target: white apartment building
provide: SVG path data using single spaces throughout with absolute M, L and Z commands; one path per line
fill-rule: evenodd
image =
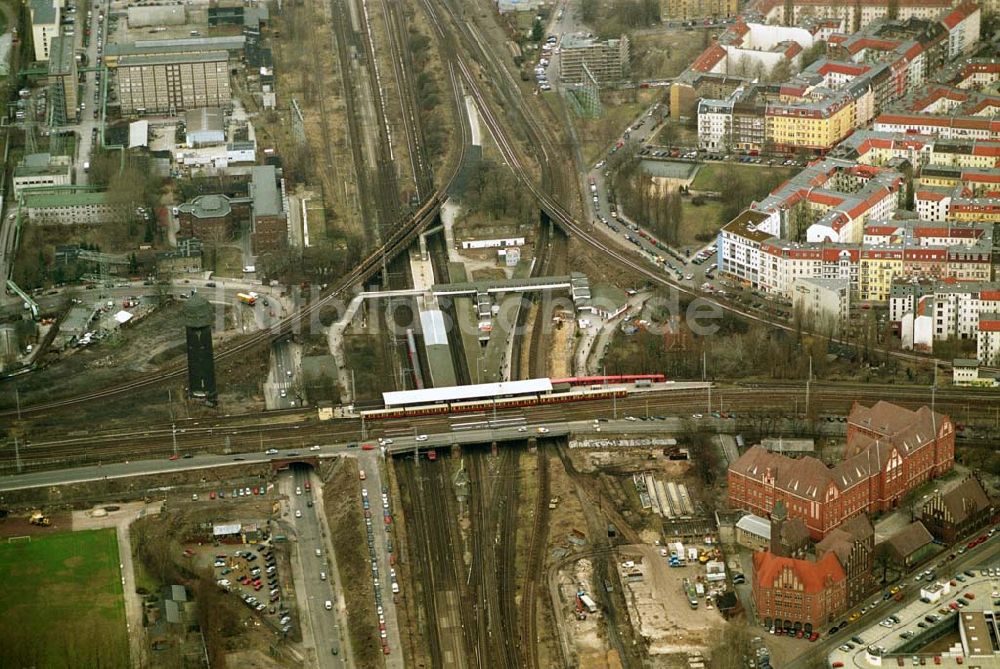
M 979 40 L 981 24 L 981 11 L 978 5 L 967 2 L 955 8 L 944 17 L 941 22 L 949 32 L 948 45 L 948 55 L 949 59 L 955 58 L 967 53 L 973 49 Z
M 732 144 L 733 100 L 724 100 L 702 99 L 698 106 L 698 131 L 699 147 L 709 151 L 728 151 Z
M 990 121 L 984 122 L 983 118 L 968 116 L 954 116 L 945 114 L 935 115 L 912 112 L 884 113 L 876 118 L 873 129 L 878 132 L 897 133 L 912 133 L 924 135 L 935 135 L 940 139 L 962 141 L 987 140 L 1000 140 L 1000 122 Z
M 916 211 L 919 219 L 927 221 L 938 221 L 947 219 L 952 199 L 950 194 L 942 191 L 944 189 L 918 189 L 914 194 L 914 202 Z
M 936 281 L 955 280 L 969 285 L 991 279 L 992 224 L 908 221 L 881 221 L 864 226 L 863 242 L 855 244 L 792 242 L 771 234 L 760 211 L 755 224 L 738 219 L 721 230 L 718 242 L 720 272 L 731 274 L 765 292 L 792 298 L 797 279 L 845 280 L 858 300 L 879 302 L 886 301 L 900 293 L 899 279 L 915 279 Z M 893 321 L 899 322 L 904 312 L 914 309 L 911 299 L 893 312 Z M 930 289 L 917 294 L 926 294 Z
M 1000 313 L 994 312 L 986 312 L 981 314 L 977 332 L 977 357 L 980 364 L 995 367 L 1000 366 Z
M 933 305 L 933 336 L 935 340 L 945 340 L 950 338 L 967 339 L 976 338 L 980 325 L 980 317 L 984 314 L 1000 312 L 1000 282 L 956 284 L 939 284 L 934 292 Z
M 761 268 L 761 244 L 775 236 L 768 227 L 771 216 L 765 213 L 752 210 L 746 210 L 722 229 L 717 238 L 717 247 L 720 271 L 751 285 L 759 285 Z

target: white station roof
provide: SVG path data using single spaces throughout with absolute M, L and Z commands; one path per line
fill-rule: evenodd
M 133 318 L 133 314 L 129 313 L 129 311 L 121 310 L 114 315 L 114 320 L 120 325 L 125 324 Z
M 430 404 L 454 401 L 459 401 L 533 393 L 547 393 L 552 391 L 552 384 L 549 378 L 456 386 L 418 390 L 388 392 L 382 393 L 385 407 L 392 407 L 419 404 Z

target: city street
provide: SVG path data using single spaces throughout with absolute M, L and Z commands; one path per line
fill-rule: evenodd
M 272 362 L 268 380 L 265 384 L 266 401 L 269 409 L 284 409 L 299 406 L 300 400 L 298 393 L 297 362 L 298 348 L 285 339 L 274 344 L 272 348 Z
M 82 25 L 78 30 L 76 36 L 77 48 L 84 50 L 87 56 L 87 67 L 96 69 L 85 71 L 80 100 L 82 109 L 79 123 L 65 128 L 77 132 L 77 153 L 74 165 L 75 183 L 79 185 L 87 185 L 89 176 L 84 164 L 90 162 L 93 150 L 101 140 L 100 126 L 103 120 L 99 115 L 104 111 L 99 87 L 106 83 L 103 79 L 99 79 L 101 70 L 98 66 L 97 57 L 102 54 L 107 31 L 107 0 L 97 0 L 91 7 L 91 18 L 88 25 L 91 31 L 88 47 L 83 48 L 84 31 Z M 77 15 L 80 23 L 86 22 L 86 14 L 78 11 Z M 105 12 L 105 20 L 100 21 L 101 12 Z M 96 141 L 94 132 L 97 128 Z
M 386 666 L 402 669 L 404 665 L 400 634 L 395 602 L 396 596 L 391 592 L 390 573 L 391 568 L 388 544 L 392 539 L 394 524 L 383 522 L 381 494 L 388 493 L 388 486 L 384 483 L 380 450 L 375 450 L 358 452 L 358 467 L 366 472 L 367 479 L 361 484 L 368 492 L 379 580 L 378 589 L 381 593 L 382 606 L 390 654 L 386 658 Z M 390 501 L 389 510 L 391 514 L 392 505 Z M 371 606 L 376 606 L 374 599 Z
M 346 656 L 341 653 L 343 633 L 346 629 L 341 620 L 341 606 L 334 606 L 343 593 L 334 592 L 331 562 L 332 548 L 325 527 L 317 515 L 317 507 L 312 503 L 313 497 L 319 491 L 305 490 L 306 482 L 312 487 L 311 468 L 296 467 L 279 475 L 278 486 L 281 493 L 288 497 L 287 520 L 294 527 L 297 538 L 295 558 L 298 572 L 295 579 L 299 608 L 302 614 L 303 644 L 308 647 L 311 641 L 315 656 L 314 667 L 344 667 L 347 663 Z

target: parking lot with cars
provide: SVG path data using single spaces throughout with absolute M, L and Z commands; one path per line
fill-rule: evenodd
M 253 546 L 244 546 L 231 550 L 224 544 L 227 549 L 216 553 L 213 565 L 215 569 L 219 587 L 239 597 L 245 605 L 255 612 L 274 629 L 285 636 L 292 631 L 293 619 L 291 613 L 282 599 L 282 590 L 279 578 L 277 558 L 270 541 Z
M 934 565 L 906 578 L 849 614 L 828 633 L 835 634 L 851 626 L 853 634 L 829 654 L 830 667 L 916 666 L 927 665 L 953 667 L 967 664 L 961 644 L 949 643 L 943 650 L 936 640 L 952 638 L 958 640 L 958 616 L 967 611 L 1000 608 L 1000 543 L 993 540 L 997 530 L 991 529 L 975 536 L 938 559 Z M 864 626 L 856 622 L 874 612 L 880 612 Z M 894 602 L 900 602 L 901 606 L 893 607 Z M 932 651 L 923 651 L 927 645 Z

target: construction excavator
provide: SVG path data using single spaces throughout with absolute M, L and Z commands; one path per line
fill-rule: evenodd
M 43 514 L 40 510 L 36 510 L 31 513 L 30 519 L 30 523 L 33 525 L 42 526 L 46 526 L 46 527 L 51 525 L 51 519 L 47 516 Z

